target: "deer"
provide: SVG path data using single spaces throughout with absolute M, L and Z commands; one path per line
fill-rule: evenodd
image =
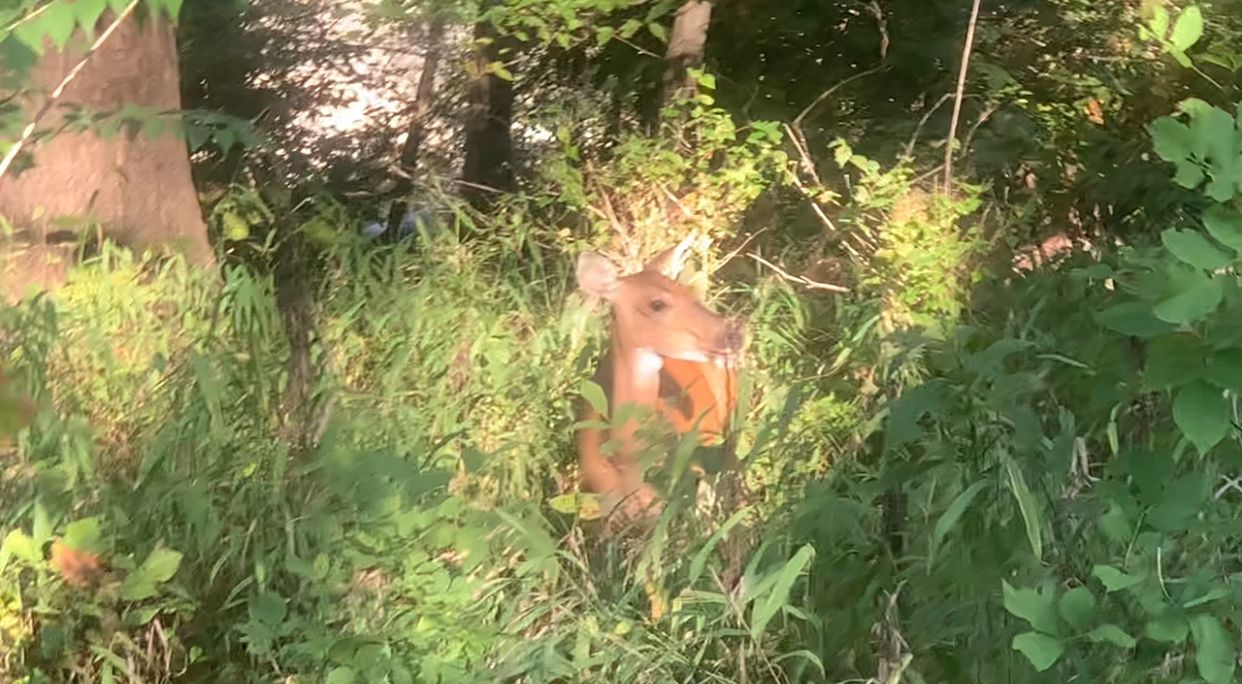
M 659 515 L 662 506 L 659 495 L 645 479 L 638 458 L 650 445 L 643 437 L 638 413 L 654 418 L 666 432 L 680 437 L 697 428 L 700 443 L 709 443 L 724 437 L 737 402 L 737 370 L 745 340 L 742 322 L 719 315 L 706 307 L 690 288 L 676 280 L 690 240 L 657 254 L 638 272 L 623 276 L 615 262 L 597 252 L 583 252 L 578 259 L 576 274 L 578 288 L 590 299 L 607 301 L 611 306 L 610 342 L 594 373 L 593 381 L 603 389 L 613 424 L 605 425 L 598 410 L 585 400 L 579 402 L 579 426 L 576 437 L 582 488 L 600 496 L 601 512 L 614 526 Z M 610 455 L 604 445 L 611 441 L 616 447 Z

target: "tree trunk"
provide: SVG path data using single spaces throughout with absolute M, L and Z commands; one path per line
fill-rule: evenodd
M 689 77 L 688 70 L 702 65 L 704 60 L 704 51 L 711 19 L 712 5 L 711 0 L 687 0 L 676 13 L 673 27 L 665 57 L 666 64 L 663 85 L 662 105 L 667 105 L 679 95 L 693 95 L 697 88 L 694 80 Z
M 475 25 L 475 39 L 485 42 L 476 50 L 474 63 L 477 75 L 470 87 L 469 98 L 470 104 L 466 129 L 463 177 L 466 184 L 464 195 L 477 206 L 488 204 L 497 191 L 507 192 L 514 189 L 515 181 L 511 126 L 514 96 L 512 82 L 489 71 L 487 65 L 501 60 L 506 52 L 501 46 L 512 45 L 513 40 L 500 34 L 489 22 L 481 21 Z
M 430 23 L 426 43 L 426 49 L 415 97 L 413 112 L 405 141 L 398 162 L 399 174 L 397 178 L 395 192 L 396 198 L 390 210 L 385 233 L 387 238 L 395 241 L 399 236 L 400 225 L 408 208 L 408 195 L 413 188 L 424 133 L 425 120 L 433 98 L 444 30 L 444 21 L 437 17 Z
M 215 261 L 192 181 L 186 143 L 168 132 L 151 139 L 143 132 L 102 139 L 94 133 L 63 131 L 28 148 L 35 165 L 17 174 L 13 168 L 0 181 L 0 212 L 34 244 L 18 245 L 11 241 L 0 246 L 0 281 L 5 282 L 4 294 L 18 294 L 28 283 L 51 288 L 60 278 L 66 265 L 52 263 L 58 250 L 49 248 L 47 237 L 69 219 L 87 219 L 105 236 L 135 248 L 173 247 L 182 250 L 193 263 L 210 267 Z M 178 57 L 173 27 L 167 20 L 144 15 L 127 17 L 86 63 L 39 126 L 40 130 L 55 130 L 62 122 L 61 105 L 70 104 L 97 111 L 111 112 L 128 105 L 175 111 L 181 108 Z M 86 53 L 88 43 L 80 30 L 63 52 L 50 47 L 29 74 L 35 93 L 23 103 L 30 114 L 42 108 L 50 94 Z M 111 25 L 115 16 L 109 13 L 100 19 L 100 26 Z

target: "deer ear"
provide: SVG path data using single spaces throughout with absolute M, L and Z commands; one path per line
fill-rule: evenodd
M 579 255 L 576 270 L 576 278 L 579 289 L 589 296 L 596 298 L 602 298 L 610 301 L 614 298 L 618 288 L 618 268 L 611 260 L 595 252 L 584 252 Z
M 694 235 L 689 235 L 677 245 L 661 252 L 647 263 L 645 270 L 658 272 L 672 280 L 677 280 L 686 263 L 687 256 L 694 240 Z

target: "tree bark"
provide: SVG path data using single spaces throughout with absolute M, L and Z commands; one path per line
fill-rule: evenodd
M 101 139 L 96 133 L 64 131 L 29 148 L 34 166 L 14 175 L 12 171 L 0 180 L 0 213 L 34 243 L 30 245 L 0 244 L 0 279 L 11 296 L 26 284 L 53 287 L 64 273 L 63 265 L 49 265 L 55 251 L 48 249 L 46 237 L 68 219 L 87 219 L 104 235 L 133 248 L 171 247 L 182 250 L 192 263 L 210 267 L 215 261 L 192 181 L 186 143 L 168 132 L 150 139 L 144 132 Z M 168 21 L 143 15 L 127 17 L 106 43 L 102 44 L 68 86 L 39 129 L 54 130 L 64 121 L 60 106 L 68 104 L 96 111 L 116 111 L 128 104 L 168 111 L 181 109 L 179 65 L 173 26 Z M 62 52 L 50 47 L 29 74 L 35 93 L 23 102 L 28 113 L 40 110 L 52 92 L 85 54 L 88 43 L 80 30 Z M 101 25 L 110 25 L 115 15 L 107 14 L 100 20 Z M 44 257 L 41 270 L 35 262 Z
M 405 142 L 398 161 L 398 174 L 395 191 L 396 198 L 390 210 L 385 233 L 388 240 L 396 241 L 401 222 L 408 209 L 408 196 L 413 187 L 424 134 L 425 121 L 434 96 L 436 73 L 438 69 L 442 41 L 445 27 L 443 20 L 438 17 L 432 20 L 428 30 L 425 55 L 415 96 L 413 111 Z
M 464 194 L 475 206 L 486 206 L 498 191 L 507 192 L 515 188 L 514 162 L 511 129 L 514 95 L 512 82 L 487 70 L 488 65 L 501 60 L 506 52 L 503 47 L 512 45 L 512 39 L 502 35 L 486 20 L 475 25 L 475 38 L 482 42 L 476 51 L 474 63 L 477 75 L 470 87 L 469 98 L 470 104 L 466 129 L 463 177 L 466 184 Z
M 695 81 L 689 77 L 688 70 L 702 66 L 704 60 L 705 46 L 711 19 L 712 5 L 711 0 L 688 0 L 677 10 L 665 57 L 666 66 L 663 82 L 662 106 L 666 106 L 679 95 L 693 95 L 697 89 Z

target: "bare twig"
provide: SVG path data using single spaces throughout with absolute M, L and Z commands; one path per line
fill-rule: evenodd
M 973 0 L 972 9 L 963 50 L 949 131 L 947 138 L 946 145 L 944 168 L 944 191 L 946 195 L 951 194 L 952 168 L 956 130 L 960 114 L 965 85 L 981 1 Z
M 791 124 L 793 128 L 800 131 L 802 122 L 805 117 L 836 91 L 854 81 L 879 72 L 887 68 L 886 66 L 882 64 L 872 68 L 858 73 L 848 77 L 827 89 L 818 96 L 805 108 L 798 115 Z
M 33 135 L 38 124 L 47 115 L 70 84 L 82 71 L 96 52 L 113 34 L 117 29 L 133 12 L 139 4 L 139 0 L 132 0 L 127 6 L 97 38 L 79 62 L 75 64 L 52 92 L 44 103 L 0 162 L 0 181 L 2 179 L 18 155 Z
M 749 256 L 759 263 L 771 269 L 786 281 L 802 285 L 811 289 L 823 290 L 835 292 L 850 292 L 849 288 L 837 285 L 810 280 L 804 276 L 797 276 L 790 274 L 779 267 L 766 260 L 754 253 L 750 253 Z
M 878 0 L 870 0 L 866 6 L 868 11 L 876 21 L 881 37 L 879 49 L 881 62 L 887 58 L 887 52 L 890 45 L 890 37 L 888 32 L 886 19 L 880 6 Z
M 913 151 L 922 130 L 930 118 L 945 102 L 954 97 L 954 93 L 946 93 L 931 107 L 927 110 L 921 118 L 914 132 L 908 142 L 904 151 L 904 156 L 908 158 L 913 155 Z

